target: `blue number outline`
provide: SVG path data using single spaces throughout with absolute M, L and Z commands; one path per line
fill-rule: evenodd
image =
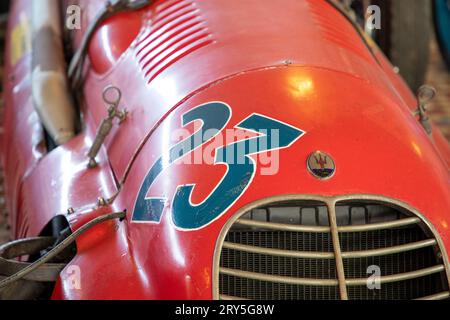
M 215 149 L 216 153 L 216 158 L 213 165 L 227 165 L 227 170 L 221 180 L 211 192 L 201 203 L 197 204 L 192 203 L 192 195 L 197 184 L 178 185 L 172 200 L 171 222 L 176 229 L 183 231 L 193 231 L 205 228 L 219 219 L 241 198 L 252 184 L 257 172 L 258 164 L 252 157 L 253 155 L 285 149 L 290 147 L 306 134 L 306 132 L 274 118 L 262 115 L 258 113 L 253 113 L 233 128 L 239 129 L 254 133 L 258 136 L 238 141 Z M 248 121 L 251 124 L 252 120 L 259 119 L 270 121 L 274 124 L 291 129 L 290 135 L 295 135 L 285 144 L 275 148 L 269 148 L 249 153 L 244 154 L 246 160 L 249 160 L 252 169 L 251 175 L 245 183 L 245 185 L 228 205 L 217 214 L 205 222 L 201 222 L 194 225 L 190 226 L 183 222 L 178 221 L 180 216 L 177 206 L 179 203 L 180 196 L 186 199 L 186 192 L 190 208 L 198 208 L 207 203 L 210 199 L 223 184 L 226 178 L 230 179 L 230 164 L 225 161 L 217 161 L 220 152 L 225 152 L 231 147 L 256 141 L 260 142 L 262 138 L 272 137 L 268 134 L 264 134 L 257 129 L 253 129 L 245 125 Z M 177 160 L 201 147 L 216 137 L 228 124 L 232 116 L 232 108 L 225 102 L 209 102 L 192 109 L 184 114 L 182 123 L 184 127 L 195 121 L 202 121 L 202 126 L 189 137 L 169 149 L 169 153 L 196 137 L 197 135 L 207 131 L 208 129 L 212 129 L 217 132 L 206 139 L 202 136 L 201 143 L 196 145 L 194 139 L 194 145 L 183 154 L 178 157 L 171 158 L 171 161 L 164 166 L 161 162 L 163 157 L 162 155 L 153 165 L 147 174 L 141 186 L 135 202 L 132 219 L 132 223 L 160 224 L 167 199 L 163 197 L 146 197 L 147 194 L 162 172 L 168 168 Z M 186 118 L 186 116 L 194 115 L 196 111 L 215 105 L 219 105 L 228 109 L 228 116 L 220 122 L 219 128 L 208 128 L 212 124 L 204 122 L 204 118 Z M 146 211 L 146 203 L 155 208 L 156 214 L 150 213 Z M 147 215 L 149 219 L 142 217 Z M 204 132 L 205 126 L 208 127 Z M 140 202 L 141 197 L 144 201 Z

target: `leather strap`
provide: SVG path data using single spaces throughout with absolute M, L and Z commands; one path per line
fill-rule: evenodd
M 56 239 L 51 237 L 37 237 L 10 242 L 0 247 L 0 278 L 8 277 L 13 275 L 32 264 L 30 263 L 17 261 L 12 259 L 27 255 L 36 255 L 41 251 L 50 247 L 55 244 Z M 59 275 L 66 265 L 64 264 L 53 264 L 49 263 L 41 266 L 32 272 L 26 275 L 23 279 L 25 280 L 39 282 L 54 282 L 58 280 Z

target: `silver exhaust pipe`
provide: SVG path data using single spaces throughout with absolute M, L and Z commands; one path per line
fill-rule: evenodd
M 76 113 L 73 101 L 70 94 L 63 48 L 60 4 L 60 0 L 36 0 L 32 2 L 32 22 L 33 50 L 32 65 L 32 96 L 34 105 L 46 130 L 55 142 L 60 145 L 65 143 L 74 137 L 76 128 Z

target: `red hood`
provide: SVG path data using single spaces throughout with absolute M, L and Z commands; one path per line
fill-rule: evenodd
M 302 130 L 306 133 L 289 147 L 280 150 L 279 171 L 273 175 L 262 175 L 258 169 L 248 188 L 243 190 L 235 203 L 210 224 L 195 230 L 183 230 L 174 224 L 174 198 L 177 187 L 195 185 L 191 200 L 196 205 L 206 201 L 228 173 L 225 165 L 201 164 L 192 165 L 180 164 L 169 165 L 145 193 L 145 197 L 165 197 L 164 210 L 160 221 L 129 221 L 128 236 L 134 264 L 141 270 L 139 283 L 146 294 L 170 298 L 211 298 L 212 259 L 217 240 L 225 223 L 241 208 L 262 199 L 284 195 L 374 195 L 396 200 L 418 210 L 430 221 L 440 233 L 446 246 L 450 246 L 449 231 L 450 219 L 447 210 L 450 206 L 449 174 L 446 166 L 435 152 L 427 136 L 407 108 L 362 80 L 342 73 L 312 68 L 283 67 L 257 72 L 251 72 L 225 81 L 200 93 L 174 112 L 152 136 L 141 153 L 120 196 L 115 204 L 119 208 L 134 208 L 137 200 L 137 191 L 144 187 L 144 178 L 160 156 L 176 142 L 170 140 L 170 134 L 181 127 L 182 115 L 192 109 L 213 101 L 226 103 L 232 109 L 232 116 L 225 129 L 231 129 L 253 114 L 263 115 Z M 316 179 L 307 170 L 307 157 L 316 150 L 324 151 L 334 158 L 337 170 L 333 178 L 326 181 Z M 167 289 L 159 287 L 156 292 L 149 293 L 147 286 L 152 280 L 167 283 Z M 170 270 L 161 268 L 161 264 L 171 266 Z M 194 127 L 188 124 L 187 128 L 192 134 Z M 130 218 L 137 212 L 130 212 Z
M 277 1 L 264 0 L 232 1 L 226 0 L 190 2 L 184 0 L 159 2 L 143 13 L 147 22 L 136 40 L 120 59 L 111 61 L 109 52 L 121 44 L 117 39 L 129 38 L 130 28 L 124 28 L 125 18 L 108 22 L 100 29 L 91 49 L 91 59 L 94 67 L 106 61 L 111 65 L 110 70 L 103 76 L 92 73 L 87 80 L 87 111 L 98 125 L 104 117 L 104 104 L 100 93 L 107 86 L 113 84 L 121 88 L 123 95 L 122 103 L 131 115 L 116 134 L 114 131 L 107 143 L 110 162 L 118 178 L 122 178 L 130 160 L 145 136 L 184 101 L 210 86 L 245 72 L 289 65 L 306 66 L 346 73 L 379 88 L 386 94 L 399 96 L 389 79 L 363 42 L 357 31 L 338 10 L 325 1 L 310 0 L 306 1 L 287 0 L 281 5 Z M 138 16 L 127 17 L 135 22 L 142 19 Z
M 181 123 L 182 115 L 192 108 L 213 101 L 222 101 L 232 108 L 232 118 L 225 129 L 231 129 L 254 113 L 262 114 L 300 129 L 306 133 L 290 147 L 280 152 L 280 172 L 273 176 L 257 176 L 254 182 L 238 204 L 281 193 L 333 195 L 353 193 L 382 195 L 404 201 L 417 208 L 431 208 L 430 199 L 435 199 L 436 208 L 450 204 L 449 181 L 449 172 L 446 165 L 435 151 L 429 138 L 405 105 L 369 83 L 347 74 L 315 68 L 293 67 L 278 67 L 256 72 L 250 72 L 225 81 L 200 93 L 183 105 L 166 120 L 150 139 L 139 158 L 135 168 L 131 173 L 132 179 L 139 183 L 153 161 L 171 143 L 165 135 L 183 127 Z M 198 183 L 198 198 L 201 199 L 202 188 L 206 192 L 223 174 L 223 169 L 212 166 L 202 166 L 198 176 L 189 169 L 190 173 L 185 179 L 177 177 L 175 182 L 173 177 L 162 188 L 164 194 L 172 193 L 170 185 Z M 318 150 L 331 154 L 336 163 L 336 175 L 329 181 L 318 181 L 307 172 L 306 161 L 311 153 Z M 211 181 L 202 187 L 205 171 Z M 127 185 L 130 191 L 137 187 L 131 180 Z M 131 191 L 129 195 L 131 203 L 135 194 Z M 184 169 L 176 170 L 179 174 Z
M 321 69 L 288 66 L 247 73 L 231 78 L 203 91 L 184 103 L 167 118 L 151 136 L 139 156 L 123 189 L 114 203 L 114 210 L 129 209 L 129 215 L 126 226 L 120 227 L 117 232 L 98 231 L 98 237 L 102 237 L 101 245 L 91 246 L 92 239 L 81 239 L 77 244 L 79 251 L 72 264 L 82 267 L 86 279 L 102 277 L 97 286 L 82 285 L 85 289 L 82 293 L 59 288 L 55 297 L 94 299 L 126 297 L 140 299 L 212 299 L 213 259 L 217 241 L 225 224 L 240 209 L 259 200 L 286 195 L 317 195 L 324 196 L 347 195 L 369 195 L 389 199 L 420 211 L 440 234 L 446 248 L 450 248 L 450 218 L 447 211 L 450 205 L 449 174 L 446 166 L 436 153 L 423 129 L 402 103 L 361 79 L 340 72 Z M 167 162 L 167 151 L 181 139 L 173 140 L 173 133 L 182 128 L 183 115 L 209 102 L 218 102 L 229 105 L 232 115 L 225 129 L 232 129 L 253 114 L 262 115 L 303 131 L 303 135 L 279 153 L 279 171 L 272 175 L 263 175 L 257 170 L 250 184 L 242 190 L 237 200 L 211 223 L 195 230 L 186 230 L 176 226 L 173 217 L 173 200 L 178 187 L 195 185 L 191 200 L 193 205 L 203 203 L 222 182 L 228 168 L 222 164 L 174 164 L 166 167 L 151 186 L 146 186 L 144 182 L 159 159 Z M 333 157 L 337 169 L 333 178 L 325 181 L 314 178 L 307 170 L 307 157 L 316 150 L 321 150 Z M 140 189 L 144 190 L 143 198 L 166 198 L 160 220 L 152 221 L 133 221 L 134 211 Z M 92 264 L 92 261 L 109 261 L 106 274 L 103 264 Z M 196 129 L 192 123 L 184 127 L 191 134 Z M 118 283 L 122 283 L 120 292 L 114 291 Z

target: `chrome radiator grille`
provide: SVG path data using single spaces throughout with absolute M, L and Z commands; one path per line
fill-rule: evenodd
M 428 227 L 419 217 L 400 207 L 375 201 L 333 201 L 329 202 L 309 201 L 293 201 L 281 202 L 259 207 L 244 214 L 230 227 L 221 244 L 216 289 L 217 298 L 224 299 L 280 300 L 287 299 L 316 300 L 357 299 L 380 300 L 435 299 L 446 299 L 450 298 L 445 257 L 440 250 L 439 244 Z M 378 279 L 380 288 L 369 289 L 368 279 L 371 275 L 367 269 L 375 265 L 381 273 Z

